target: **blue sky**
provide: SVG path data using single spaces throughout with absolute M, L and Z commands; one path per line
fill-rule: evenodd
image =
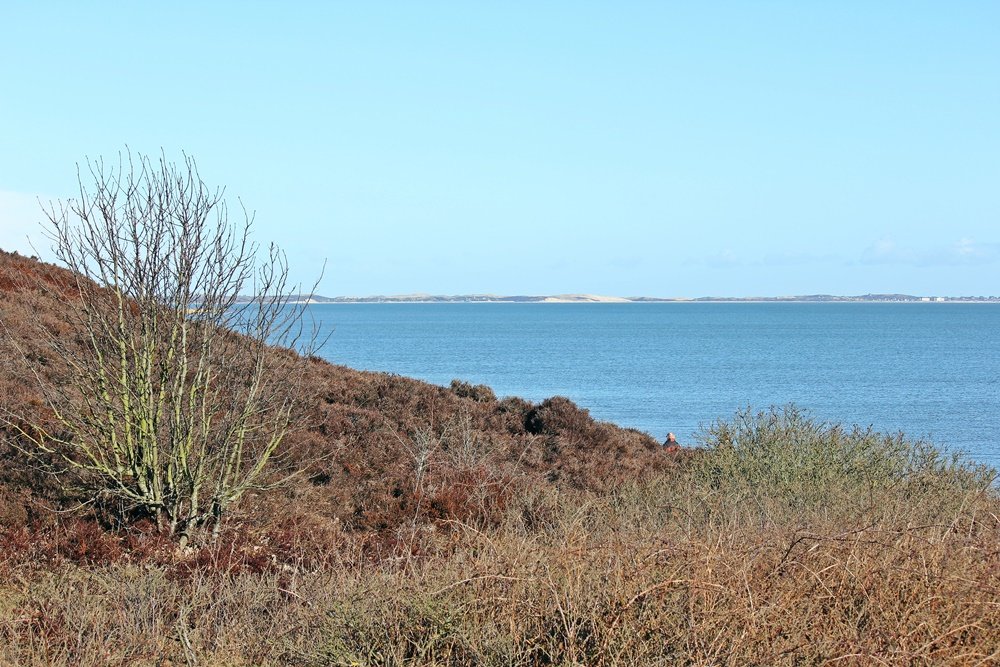
M 25 250 L 27 234 L 40 246 L 37 200 L 72 195 L 76 163 L 88 156 L 114 156 L 126 143 L 136 151 L 195 155 L 205 179 L 257 211 L 256 239 L 276 242 L 288 252 L 298 279 L 308 281 L 328 261 L 321 294 L 438 293 L 540 294 L 573 292 L 663 296 L 894 293 L 1000 295 L 1000 2 L 417 3 L 120 3 L 14 2 L 4 4 L 0 40 L 0 248 Z

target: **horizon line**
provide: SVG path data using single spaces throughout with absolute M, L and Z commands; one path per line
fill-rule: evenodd
M 485 293 L 455 294 L 449 295 L 418 293 L 388 295 L 382 294 L 363 296 L 344 296 L 328 297 L 316 294 L 310 295 L 300 293 L 286 295 L 293 301 L 300 303 L 479 303 L 654 303 L 731 302 L 911 302 L 918 303 L 979 302 L 983 303 L 1000 302 L 1000 296 L 994 295 L 915 295 L 900 293 L 869 293 L 858 295 L 809 294 L 802 295 L 756 296 L 737 297 L 733 296 L 670 297 L 630 296 L 625 297 L 593 294 L 503 295 Z M 242 297 L 250 300 L 254 297 Z

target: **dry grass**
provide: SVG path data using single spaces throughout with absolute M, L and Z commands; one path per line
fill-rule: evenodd
M 479 665 L 968 665 L 1000 663 L 1000 505 L 993 472 L 945 456 L 925 443 L 817 423 L 793 409 L 741 414 L 705 433 L 704 449 L 668 454 L 646 435 L 597 422 L 567 399 L 553 398 L 536 405 L 517 399 L 497 400 L 489 389 L 457 382 L 447 389 L 385 374 L 359 372 L 313 360 L 299 389 L 308 408 L 280 458 L 290 468 L 310 462 L 306 472 L 278 492 L 256 496 L 239 508 L 217 542 L 178 553 L 172 541 L 119 508 L 88 504 L 83 511 L 65 512 L 85 499 L 25 460 L 0 431 L 0 665 Z M 32 387 L 29 366 L 55 380 L 62 371 L 32 334 L 39 324 L 59 336 L 62 308 L 73 308 L 71 284 L 64 271 L 0 252 L 0 408 L 44 421 L 46 407 Z
M 8 566 L 0 591 L 0 663 L 23 665 L 193 664 L 206 665 L 452 665 L 995 664 L 1000 655 L 1000 505 L 990 471 L 943 458 L 930 447 L 903 439 L 822 426 L 792 410 L 742 416 L 707 435 L 708 447 L 682 467 L 653 479 L 600 492 L 538 487 L 509 502 L 498 524 L 481 527 L 451 520 L 398 529 L 396 547 L 375 556 L 358 533 L 331 533 L 326 560 L 250 561 L 203 554 L 155 564 Z

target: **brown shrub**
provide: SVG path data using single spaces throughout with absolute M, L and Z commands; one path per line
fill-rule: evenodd
M 343 558 L 312 569 L 275 564 L 264 543 L 226 534 L 218 547 L 199 551 L 178 564 L 139 568 L 120 564 L 23 571 L 0 578 L 0 664 L 100 665 L 128 655 L 130 664 L 176 663 L 282 665 L 377 664 L 450 665 L 823 664 L 992 664 L 1000 653 L 1000 578 L 1000 508 L 996 495 L 946 491 L 937 508 L 913 507 L 908 515 L 831 516 L 820 509 L 796 516 L 794 526 L 733 512 L 732 503 L 693 478 L 673 474 L 604 494 L 537 488 L 534 495 L 512 498 L 500 524 L 489 528 L 454 523 L 449 531 L 420 528 L 367 539 L 366 558 L 357 558 L 359 544 L 341 546 Z M 685 507 L 691 500 L 721 517 L 696 521 Z M 311 521 L 294 519 L 302 535 L 318 529 Z M 884 502 L 906 493 L 898 488 L 883 491 Z
M 456 381 L 448 389 L 385 373 L 359 372 L 313 358 L 295 390 L 308 406 L 276 457 L 274 480 L 296 470 L 304 471 L 293 481 L 294 497 L 308 498 L 309 512 L 354 530 L 391 530 L 417 521 L 484 520 L 500 502 L 466 493 L 468 468 L 480 467 L 487 480 L 504 480 L 505 487 L 551 481 L 570 488 L 600 489 L 662 469 L 667 459 L 648 436 L 592 421 L 587 412 L 558 396 L 537 406 L 514 397 L 498 401 L 490 388 Z M 7 276 L 5 298 L 0 300 L 0 317 L 10 336 L 0 336 L 0 359 L 5 366 L 0 376 L 0 399 L 12 414 L 23 415 L 27 423 L 46 423 L 46 411 L 28 364 L 42 370 L 48 381 L 57 382 L 64 371 L 32 332 L 40 321 L 56 336 L 67 335 L 63 310 L 74 306 L 73 276 L 58 268 L 4 252 L 0 256 L 0 276 Z M 0 486 L 12 499 L 40 495 L 56 506 L 74 506 L 82 500 L 26 465 L 22 453 L 3 444 L 17 436 L 0 428 L 0 458 L 13 464 L 0 472 Z M 442 443 L 426 463 L 424 491 L 414 491 L 414 454 L 418 435 Z M 253 513 L 257 521 L 271 521 L 260 512 L 290 505 L 261 500 Z M 289 351 L 274 350 L 274 364 L 282 364 Z M 45 285 L 68 290 L 64 299 Z M 13 510 L 8 514 L 19 520 L 27 510 Z M 432 505 L 416 498 L 435 497 Z
M 457 379 L 453 379 L 450 385 L 451 391 L 457 396 L 461 398 L 469 398 L 477 402 L 494 402 L 498 399 L 493 391 L 488 385 L 474 385 Z

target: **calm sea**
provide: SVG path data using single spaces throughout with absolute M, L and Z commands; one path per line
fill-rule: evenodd
M 696 304 L 343 304 L 310 306 L 312 314 L 331 335 L 320 354 L 328 360 L 360 369 L 386 371 L 447 385 L 453 378 L 491 385 L 499 396 L 516 395 L 536 401 L 554 395 L 566 395 L 600 419 L 643 430 L 661 439 L 672 430 L 682 444 L 695 442 L 699 428 L 749 405 L 757 408 L 794 403 L 820 418 L 923 437 L 996 466 L 1000 464 L 1000 306 L 985 304 L 823 304 L 702 303 Z

